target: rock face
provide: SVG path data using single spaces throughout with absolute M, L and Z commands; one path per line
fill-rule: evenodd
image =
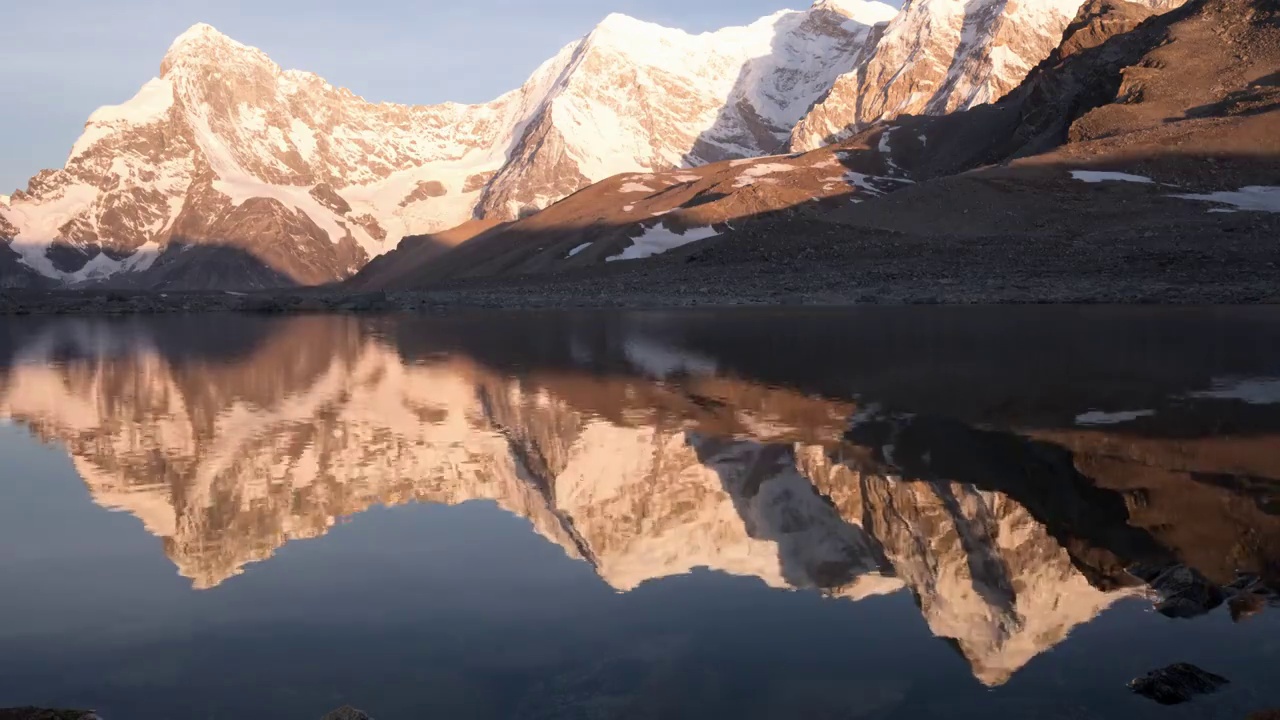
M 796 127 L 790 144 L 794 150 L 808 150 L 848 137 L 877 122 L 905 115 L 940 115 L 996 101 L 1018 86 L 1032 69 L 1060 44 L 1063 34 L 1081 6 L 1080 0 L 908 0 L 874 45 L 869 45 L 856 69 L 838 79 L 827 96 L 812 109 Z M 1135 4 L 1163 12 L 1181 5 L 1186 0 L 1133 0 Z
M 1154 542 L 1119 492 L 1094 487 L 1077 469 L 1110 459 L 1105 450 L 1080 455 L 1006 433 L 972 430 L 958 424 L 899 427 L 881 439 L 870 426 L 858 443 L 842 436 L 858 408 L 852 404 L 713 374 L 717 361 L 630 326 L 620 355 L 599 358 L 617 371 L 605 376 L 561 370 L 513 376 L 455 355 L 416 363 L 353 319 L 306 318 L 262 323 L 260 344 L 174 356 L 172 326 L 126 339 L 109 327 L 69 321 L 20 339 L 0 379 L 0 414 L 64 444 L 97 504 L 134 513 L 196 588 L 214 587 L 273 555 L 284 543 L 320 536 L 339 520 L 378 505 L 494 501 L 621 591 L 700 567 L 758 578 L 773 588 L 809 588 L 852 600 L 893 592 L 911 592 L 933 633 L 953 640 L 981 682 L 995 686 L 1116 601 L 1136 592 L 1124 561 L 1157 561 L 1177 553 Z M 1159 507 L 1197 486 L 1183 479 L 1164 493 L 1148 493 L 1151 532 L 1169 533 L 1178 518 L 1158 515 Z M 1181 440 L 1174 451 L 1151 449 L 1141 456 L 1149 465 L 1203 463 Z M 1220 558 L 1228 556 L 1223 544 L 1197 534 L 1189 547 Z M 1274 538 L 1276 528 L 1260 521 L 1239 532 Z M 575 346 L 576 356 L 591 357 L 592 349 Z M 50 352 L 69 361 L 47 363 Z

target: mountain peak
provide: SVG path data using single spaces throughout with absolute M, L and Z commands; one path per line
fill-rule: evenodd
M 170 53 L 209 43 L 222 42 L 235 43 L 229 37 L 219 31 L 211 25 L 202 22 L 195 24 L 182 33 L 174 40 L 169 49 Z
M 598 35 L 602 33 L 629 33 L 640 32 L 647 33 L 657 30 L 666 32 L 670 29 L 621 13 L 613 12 L 602 19 L 593 30 L 592 35 Z
M 261 52 L 238 42 L 206 23 L 197 23 L 177 37 L 170 46 L 162 63 L 162 75 L 167 73 L 174 65 L 193 60 L 201 63 L 214 62 L 224 59 L 229 55 L 241 55 L 246 54 L 263 55 Z
M 823 10 L 833 12 L 865 25 L 872 25 L 889 22 L 898 14 L 899 10 L 891 5 L 873 0 L 816 0 L 810 11 L 819 11 Z

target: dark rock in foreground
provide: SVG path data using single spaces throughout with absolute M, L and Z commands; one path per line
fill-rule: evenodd
M 58 710 L 30 707 L 0 709 L 0 720 L 100 720 L 92 711 L 76 710 Z
M 332 711 L 325 715 L 321 720 L 373 720 L 370 716 L 362 711 L 350 706 L 345 706 Z
M 1222 605 L 1226 598 L 1224 591 L 1197 571 L 1184 565 L 1175 565 L 1164 568 L 1137 566 L 1130 568 L 1129 572 L 1148 584 L 1158 597 L 1155 608 L 1158 612 L 1169 617 L 1186 619 L 1204 615 Z
M 1227 679 L 1187 663 L 1179 663 L 1150 673 L 1129 683 L 1130 689 L 1134 692 L 1164 705 L 1174 705 L 1186 702 L 1198 695 L 1216 692 L 1223 686 L 1229 683 Z

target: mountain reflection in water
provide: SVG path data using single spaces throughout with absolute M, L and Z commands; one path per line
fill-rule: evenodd
M 1185 563 L 1215 585 L 1229 586 L 1244 572 L 1273 587 L 1280 572 L 1280 406 L 1230 388 L 1263 386 L 1280 371 L 1280 324 L 1268 313 L 926 310 L 860 314 L 628 315 L 568 314 L 369 319 L 331 317 L 28 321 L 9 323 L 0 342 L 0 415 L 65 448 L 96 504 L 136 516 L 195 589 L 211 589 L 246 571 L 270 573 L 274 553 L 378 506 L 494 501 L 620 592 L 703 568 L 850 601 L 909 592 L 932 634 L 953 644 L 981 683 L 995 687 L 1121 599 L 1153 595 L 1128 569 Z

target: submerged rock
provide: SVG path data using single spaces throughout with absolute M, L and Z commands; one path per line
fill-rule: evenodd
M 325 715 L 321 720 L 373 720 L 370 716 L 362 711 L 350 706 L 343 706 Z
M 1134 692 L 1164 705 L 1173 705 L 1187 702 L 1197 695 L 1213 693 L 1230 682 L 1227 679 L 1187 663 L 1179 663 L 1154 671 L 1129 683 L 1130 689 Z
M 1139 565 L 1129 569 L 1130 574 L 1146 582 L 1157 595 L 1155 609 L 1162 614 L 1174 618 L 1192 618 L 1204 615 L 1222 605 L 1226 598 L 1223 589 L 1209 580 L 1199 572 L 1185 565 L 1178 564 L 1162 568 Z
M 1230 599 L 1228 604 L 1232 621 L 1238 623 L 1244 621 L 1262 612 L 1267 607 L 1267 599 L 1261 594 L 1248 593 L 1239 595 Z

